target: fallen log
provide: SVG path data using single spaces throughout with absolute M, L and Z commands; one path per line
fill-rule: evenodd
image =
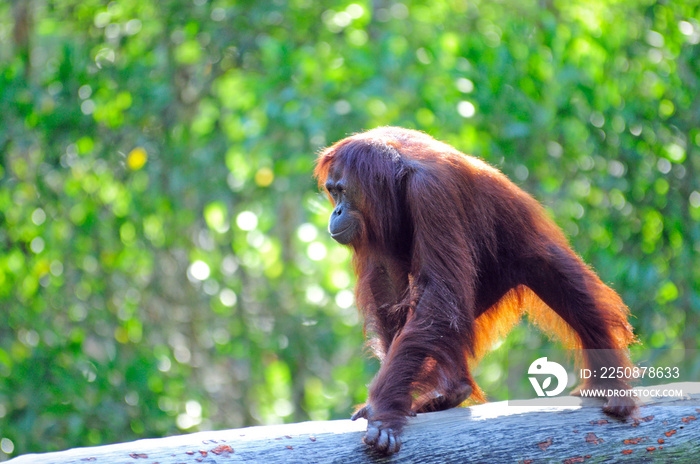
M 606 417 L 599 408 L 603 400 L 567 396 L 567 406 L 552 406 L 561 403 L 562 398 L 529 400 L 513 406 L 506 401 L 419 415 L 410 419 L 403 435 L 403 445 L 399 453 L 390 457 L 380 456 L 361 442 L 367 421 L 336 420 L 253 427 L 220 431 L 212 431 L 41 454 L 23 455 L 8 461 L 13 464 L 102 464 L 179 464 L 256 462 L 267 463 L 337 463 L 349 464 L 370 462 L 473 463 L 511 462 L 524 464 L 546 462 L 569 463 L 598 462 L 697 462 L 700 443 L 700 383 L 674 383 L 653 388 L 683 389 L 683 398 L 648 398 L 642 400 L 638 418 L 621 421 Z

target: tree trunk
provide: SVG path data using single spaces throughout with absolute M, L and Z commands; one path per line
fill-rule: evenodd
M 42 454 L 20 456 L 10 461 L 14 464 L 72 463 L 147 464 L 262 462 L 267 463 L 322 463 L 337 462 L 345 464 L 370 462 L 471 463 L 530 463 L 553 462 L 561 463 L 600 462 L 697 462 L 700 448 L 700 383 L 676 383 L 653 388 L 683 389 L 684 398 L 653 398 L 642 401 L 638 418 L 621 421 L 607 417 L 601 411 L 602 400 L 569 397 L 571 406 L 552 406 L 552 399 L 528 400 L 525 406 L 509 406 L 506 401 L 419 415 L 409 421 L 404 431 L 401 451 L 390 458 L 379 456 L 361 442 L 367 421 L 338 420 L 267 426 L 208 432 Z

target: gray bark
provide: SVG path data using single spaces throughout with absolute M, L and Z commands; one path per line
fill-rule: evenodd
M 419 415 L 409 420 L 402 437 L 403 445 L 399 453 L 390 457 L 379 456 L 361 442 L 367 421 L 337 420 L 266 426 L 207 432 L 41 454 L 26 455 L 10 460 L 11 464 L 84 463 L 126 464 L 227 463 L 249 462 L 320 463 L 336 462 L 346 464 L 374 462 L 466 463 L 617 462 L 698 462 L 700 449 L 700 383 L 676 383 L 655 388 L 682 388 L 685 394 L 683 399 L 656 398 L 643 400 L 638 419 L 621 421 L 606 417 L 601 410 L 602 400 L 567 397 L 568 406 L 552 406 L 561 403 L 561 399 L 527 400 L 524 406 L 509 406 L 506 401 Z

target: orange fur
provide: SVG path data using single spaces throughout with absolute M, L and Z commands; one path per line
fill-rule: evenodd
M 344 222 L 338 233 L 352 232 L 350 243 L 357 280 L 356 299 L 375 352 L 383 363 L 370 388 L 368 404 L 355 415 L 369 419 L 373 444 L 384 431 L 391 436 L 398 435 L 408 414 L 454 407 L 469 397 L 484 402 L 485 396 L 472 377 L 469 369 L 525 315 L 548 334 L 559 338 L 567 348 L 584 348 L 582 360 L 586 367 L 593 368 L 631 365 L 625 350 L 635 339 L 627 319 L 630 312 L 618 296 L 572 251 L 565 237 L 540 204 L 494 168 L 420 132 L 388 127 L 380 128 L 343 139 L 321 153 L 314 172 L 320 185 L 346 185 L 349 199 L 334 211 Z M 618 397 L 610 398 L 606 411 L 623 417 L 632 413 L 635 404 Z M 629 388 L 625 378 L 604 382 L 609 388 Z

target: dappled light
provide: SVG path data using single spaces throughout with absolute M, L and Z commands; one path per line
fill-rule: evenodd
M 348 135 L 385 124 L 418 129 L 495 165 L 543 204 L 579 253 L 630 307 L 635 331 L 646 348 L 700 348 L 697 335 L 700 298 L 700 8 L 696 2 L 455 0 L 291 1 L 175 0 L 29 0 L 0 3 L 0 422 L 0 460 L 20 454 L 206 430 L 296 421 L 346 418 L 361 403 L 378 364 L 368 356 L 355 303 L 351 253 L 328 236 L 328 201 L 311 177 L 316 156 L 325 146 Z M 504 399 L 507 348 L 556 346 L 538 332 L 522 324 L 474 371 L 478 383 L 495 399 Z

